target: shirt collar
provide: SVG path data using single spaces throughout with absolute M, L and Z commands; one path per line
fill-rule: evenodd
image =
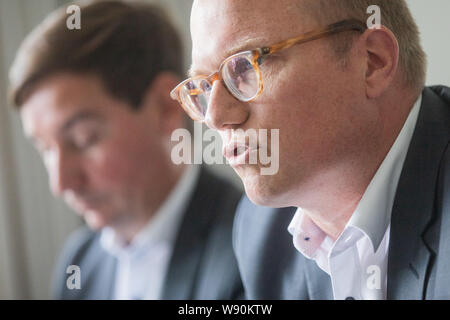
M 298 208 L 291 222 L 288 227 L 288 230 L 294 238 L 294 246 L 305 256 L 310 259 L 314 259 L 317 255 L 317 251 L 327 236 L 312 220 L 305 212 L 302 208 Z
M 422 95 L 420 95 L 410 112 L 408 117 L 394 143 L 367 188 L 355 211 L 346 226 L 352 226 L 357 228 L 364 232 L 370 239 L 374 248 L 374 252 L 377 250 L 383 238 L 391 219 L 392 208 L 395 197 L 397 186 L 406 156 L 415 128 L 419 112 L 422 99 Z
M 355 228 L 361 231 L 368 236 L 376 252 L 382 240 L 390 222 L 392 208 L 398 182 L 415 127 L 419 112 L 422 99 L 422 95 L 420 95 L 413 107 L 403 127 L 392 146 L 363 195 L 356 209 L 352 215 L 344 230 L 351 228 Z M 288 231 L 294 236 L 294 246 L 308 258 L 314 258 L 317 250 L 323 248 L 326 252 L 330 247 L 330 243 L 324 244 L 324 240 L 329 239 L 326 235 L 305 213 L 302 208 L 298 208 L 291 222 L 288 227 Z
M 151 246 L 161 244 L 169 244 L 174 242 L 178 227 L 181 222 L 183 214 L 187 206 L 195 187 L 199 174 L 200 168 L 197 166 L 191 166 L 186 169 L 181 178 L 154 215 L 142 230 L 134 237 L 129 245 L 125 245 L 120 239 L 111 227 L 102 228 L 100 242 L 103 248 L 110 253 L 116 256 L 127 253 L 132 254 L 138 254 L 145 251 Z

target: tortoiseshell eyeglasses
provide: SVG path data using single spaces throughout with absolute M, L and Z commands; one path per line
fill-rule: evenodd
M 213 85 L 216 80 L 221 80 L 232 96 L 241 101 L 246 102 L 254 101 L 263 91 L 263 84 L 260 67 L 267 56 L 293 46 L 345 31 L 357 31 L 362 33 L 368 28 L 363 22 L 351 19 L 332 24 L 321 30 L 306 33 L 294 38 L 279 42 L 271 46 L 258 48 L 254 50 L 239 52 L 225 59 L 221 64 L 218 71 L 208 76 L 201 75 L 190 78 L 182 82 L 173 89 L 171 93 L 171 97 L 179 102 L 188 115 L 195 121 L 204 121 L 209 103 L 210 95 Z

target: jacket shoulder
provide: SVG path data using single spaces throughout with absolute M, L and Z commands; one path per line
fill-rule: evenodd
M 202 200 L 208 201 L 214 205 L 214 214 L 227 215 L 234 218 L 235 210 L 242 196 L 242 191 L 240 190 L 229 181 L 206 169 L 202 169 L 201 175 L 197 187 L 198 191 L 203 194 Z M 197 201 L 199 197 L 194 197 Z
M 233 245 L 247 298 L 252 299 L 309 299 L 305 275 L 306 262 L 303 256 L 293 247 L 292 237 L 287 230 L 287 228 L 295 213 L 296 208 L 290 207 L 274 209 L 253 204 L 245 195 L 238 206 L 233 230 Z
M 75 266 L 79 267 L 82 273 L 82 279 L 86 278 L 92 270 L 91 266 L 94 265 L 93 259 L 101 259 L 101 253 L 102 251 L 99 240 L 100 234 L 91 230 L 87 226 L 83 226 L 74 231 L 67 239 L 59 256 L 53 272 L 52 285 L 52 297 L 58 299 L 69 299 L 66 282 L 69 275 L 71 274 L 67 274 L 69 266 Z M 71 296 L 77 293 L 81 293 L 81 291 L 75 291 L 69 295 Z
M 243 193 L 234 185 L 225 179 L 203 168 L 201 177 L 198 183 L 198 190 L 206 195 L 200 200 L 198 196 L 194 196 L 194 201 L 204 201 L 203 213 L 196 213 L 198 218 L 203 220 L 203 227 L 197 229 L 204 234 L 200 236 L 203 249 L 201 255 L 197 283 L 193 299 L 237 299 L 243 297 L 243 289 L 241 279 L 232 247 L 232 229 L 236 208 Z
M 73 232 L 70 235 L 67 239 L 60 254 L 58 261 L 58 265 L 64 265 L 75 264 L 79 263 L 82 258 L 83 254 L 86 250 L 92 243 L 98 235 L 97 233 L 91 230 L 86 226 L 84 226 L 77 229 Z

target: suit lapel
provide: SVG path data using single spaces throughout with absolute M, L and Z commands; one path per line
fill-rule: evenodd
M 310 300 L 333 300 L 333 293 L 331 280 L 330 276 L 317 266 L 315 261 L 304 258 L 305 271 L 306 275 L 306 279 L 308 290 L 308 295 Z
M 89 252 L 83 257 L 83 261 L 78 262 L 75 259 L 75 263 L 80 264 L 81 274 L 81 290 L 68 290 L 71 299 L 104 300 L 114 299 L 114 294 L 118 259 L 106 252 L 101 246 L 99 240 L 100 236 L 97 234 L 93 244 L 89 249 Z
M 206 170 L 202 169 L 199 178 L 197 186 L 192 199 L 185 213 L 175 245 L 166 276 L 165 283 L 163 288 L 162 299 L 191 299 L 195 289 L 194 284 L 196 280 L 198 267 L 200 262 L 203 250 L 202 244 L 205 233 L 200 231 L 207 227 L 212 218 L 211 213 L 213 209 L 216 196 L 215 186 L 210 184 L 211 180 L 210 175 Z
M 106 258 L 102 267 L 98 272 L 97 277 L 99 283 L 106 284 L 104 285 L 100 285 L 93 288 L 94 293 L 97 298 L 95 299 L 105 299 L 110 300 L 114 299 L 115 284 L 117 263 L 117 259 L 113 257 Z M 113 281 L 110 280 L 113 279 Z
M 440 176 L 439 186 L 437 195 L 438 209 L 441 213 L 440 224 L 437 224 L 438 230 L 435 236 L 438 237 L 439 244 L 435 278 L 434 281 L 434 291 L 427 294 L 428 298 L 433 299 L 450 299 L 450 219 L 450 145 L 448 145 L 442 165 Z
M 436 243 L 430 240 L 427 233 L 432 219 L 435 205 L 436 189 L 441 159 L 449 139 L 449 129 L 450 117 L 448 108 L 431 89 L 426 88 L 423 93 L 422 104 L 415 130 L 404 165 L 397 189 L 396 196 L 392 210 L 388 267 L 387 299 L 424 299 L 426 287 L 429 279 L 427 271 L 430 259 L 434 253 L 432 249 L 436 247 Z

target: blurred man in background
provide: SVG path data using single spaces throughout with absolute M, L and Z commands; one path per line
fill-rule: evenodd
M 49 15 L 23 42 L 10 71 L 11 97 L 20 112 L 25 134 L 30 138 L 44 160 L 52 192 L 61 197 L 77 212 L 82 215 L 88 226 L 74 233 L 67 242 L 55 271 L 54 296 L 61 299 L 232 299 L 241 297 L 242 285 L 231 246 L 231 229 L 235 207 L 241 194 L 228 183 L 200 167 L 174 164 L 171 160 L 171 134 L 174 129 L 188 127 L 188 120 L 169 96 L 170 89 L 176 84 L 183 73 L 182 50 L 178 35 L 161 10 L 149 4 L 114 1 L 98 1 L 81 5 L 81 28 L 70 30 L 66 23 L 69 16 L 64 7 Z M 68 266 L 78 266 L 81 272 L 80 287 L 67 286 Z

